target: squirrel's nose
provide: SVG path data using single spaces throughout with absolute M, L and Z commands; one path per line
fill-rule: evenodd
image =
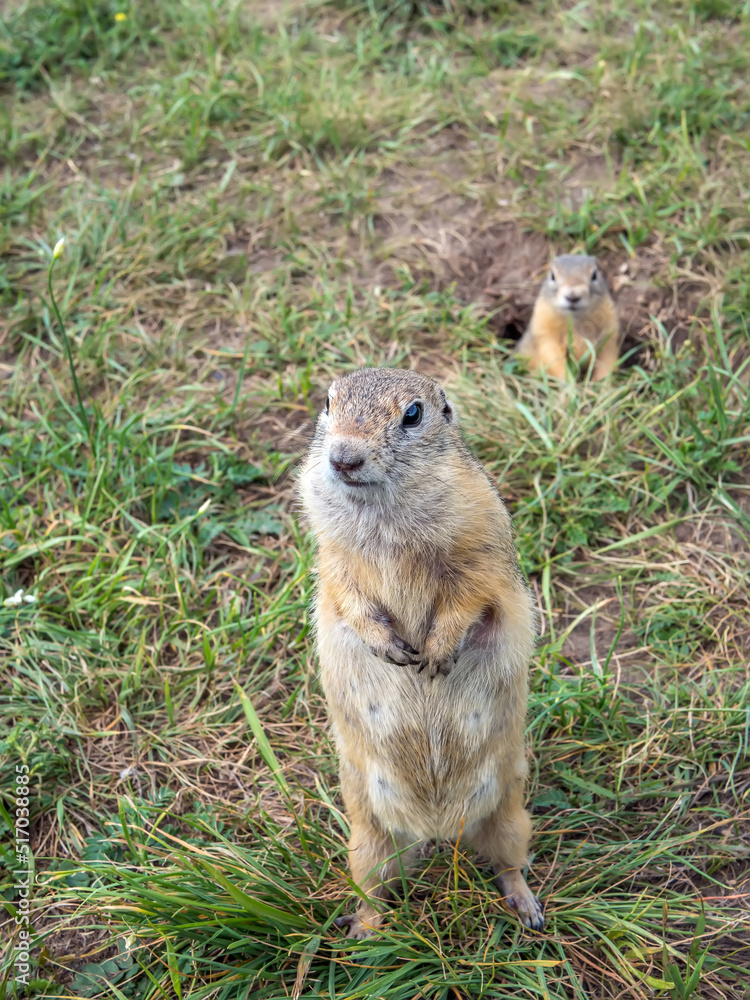
M 343 444 L 333 446 L 329 454 L 329 461 L 331 465 L 337 472 L 347 474 L 361 468 L 364 464 L 365 460 L 364 456 L 349 445 L 342 443 Z
M 581 294 L 574 292 L 567 292 L 566 297 L 567 301 L 571 304 L 577 304 L 581 299 Z
M 337 460 L 332 457 L 330 459 L 330 463 L 335 470 L 342 473 L 348 473 L 356 470 L 360 468 L 364 465 L 364 459 L 354 459 L 346 461 L 341 460 Z

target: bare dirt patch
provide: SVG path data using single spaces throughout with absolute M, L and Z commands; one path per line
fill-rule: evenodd
M 542 234 L 522 232 L 514 223 L 502 222 L 474 231 L 466 241 L 465 250 L 450 256 L 448 263 L 458 297 L 463 301 L 476 303 L 482 311 L 491 314 L 491 326 L 502 336 L 517 341 L 528 322 L 541 278 L 549 262 L 551 255 L 548 242 Z
M 474 228 L 479 201 L 483 195 L 486 178 L 477 180 L 477 165 L 481 164 L 484 173 L 486 155 L 479 142 L 469 139 L 457 128 L 447 128 L 424 143 L 418 163 L 393 164 L 381 173 L 372 198 L 372 229 L 376 236 L 376 244 L 367 248 L 375 262 L 368 262 L 362 271 L 367 284 L 386 286 L 399 283 L 398 271 L 405 268 L 434 288 L 450 274 L 449 259 L 468 247 L 467 238 Z
M 110 943 L 111 933 L 109 927 L 104 925 L 92 929 L 89 919 L 72 917 L 68 907 L 52 906 L 42 915 L 36 915 L 35 930 L 40 935 L 47 931 L 39 967 L 45 974 L 52 977 L 63 986 L 71 986 L 77 972 L 81 971 L 89 963 L 101 963 L 118 956 L 118 947 Z
M 594 656 L 600 667 L 611 655 L 611 670 L 618 686 L 622 682 L 634 689 L 646 687 L 666 665 L 695 677 L 712 670 L 747 661 L 750 623 L 744 609 L 744 568 L 748 555 L 748 542 L 730 521 L 698 515 L 672 528 L 673 535 L 660 555 L 643 553 L 639 558 L 644 567 L 658 559 L 664 566 L 679 564 L 682 582 L 650 580 L 622 593 L 622 606 L 615 584 L 616 567 L 612 566 L 612 582 L 570 587 L 562 579 L 558 580 L 560 603 L 554 610 L 555 632 L 570 628 L 562 647 L 562 655 L 574 666 L 587 670 L 595 670 Z M 707 603 L 699 624 L 711 630 L 697 650 L 687 653 L 684 662 L 664 659 L 664 652 L 649 630 L 639 637 L 635 622 L 648 622 L 654 614 L 685 598 L 681 591 L 692 595 L 706 594 Z M 538 582 L 533 582 L 540 612 L 544 620 L 545 614 Z M 600 559 L 593 558 L 589 570 L 597 573 Z M 571 628 L 571 624 L 587 609 L 591 612 Z M 685 615 L 689 612 L 690 602 L 685 602 Z M 624 626 L 618 637 L 622 614 Z
M 571 628 L 563 642 L 561 654 L 573 666 L 593 672 L 597 669 L 601 670 L 608 659 L 618 684 L 621 679 L 629 683 L 642 680 L 649 667 L 643 663 L 649 660 L 649 653 L 626 623 L 620 632 L 621 607 L 614 583 L 610 585 L 592 585 L 571 590 L 561 587 L 564 598 L 562 606 L 556 609 L 554 625 L 557 632 Z M 540 613 L 545 615 L 538 582 L 534 580 L 533 584 Z M 590 614 L 569 628 L 586 608 L 593 609 Z M 630 613 L 626 606 L 626 619 Z
M 285 249 L 273 244 L 273 234 L 269 231 L 271 227 L 258 224 L 244 223 L 236 225 L 233 232 L 226 234 L 224 238 L 226 258 L 240 258 L 241 271 L 257 277 L 272 273 L 284 261 Z

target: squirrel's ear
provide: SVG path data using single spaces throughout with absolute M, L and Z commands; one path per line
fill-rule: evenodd
M 449 400 L 446 397 L 444 402 L 443 411 L 442 410 L 445 420 L 448 422 L 452 422 L 455 418 L 455 412 L 453 407 Z

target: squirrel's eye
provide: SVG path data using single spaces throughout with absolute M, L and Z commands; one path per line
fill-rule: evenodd
M 422 421 L 423 409 L 422 404 L 418 403 L 412 403 L 407 409 L 404 414 L 402 422 L 402 426 L 407 427 L 417 426 Z
M 593 281 L 597 280 L 598 274 L 597 270 L 595 268 L 591 276 L 591 280 Z
M 325 409 L 325 413 L 328 414 L 330 409 L 330 397 L 326 397 Z
M 551 282 L 555 282 L 556 281 L 556 277 L 554 271 L 550 271 L 549 277 Z

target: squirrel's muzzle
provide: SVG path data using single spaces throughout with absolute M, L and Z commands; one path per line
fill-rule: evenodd
M 329 463 L 335 472 L 345 477 L 362 468 L 365 464 L 366 452 L 364 445 L 350 439 L 334 441 L 329 448 Z

